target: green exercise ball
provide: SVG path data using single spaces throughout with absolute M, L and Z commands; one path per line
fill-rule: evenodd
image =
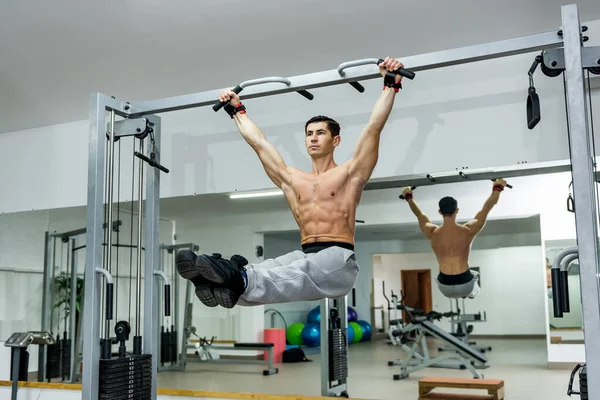
M 288 327 L 286 334 L 286 338 L 289 344 L 296 345 L 303 345 L 304 343 L 302 339 L 302 332 L 305 326 L 305 323 L 294 323 Z
M 358 323 L 353 321 L 348 323 L 348 329 L 352 329 L 354 332 L 353 340 L 352 343 L 356 343 L 360 342 L 363 336 L 363 334 L 362 327 Z

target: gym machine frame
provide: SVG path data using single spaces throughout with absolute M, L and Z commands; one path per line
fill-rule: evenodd
M 586 355 L 588 372 L 591 376 L 600 376 L 600 313 L 598 279 L 597 217 L 598 209 L 595 188 L 595 175 L 584 86 L 583 69 L 598 66 L 586 64 L 595 59 L 588 54 L 599 49 L 583 47 L 578 7 L 574 4 L 561 7 L 561 31 L 554 31 L 484 44 L 400 58 L 411 71 L 421 71 L 562 47 L 563 65 L 544 65 L 549 69 L 564 69 L 566 83 L 567 117 L 571 134 L 569 138 L 572 152 L 570 158 L 575 204 L 576 229 L 580 250 L 581 280 Z M 139 118 L 153 120 L 157 145 L 155 159 L 148 159 L 149 163 L 160 162 L 160 119 L 156 114 L 166 112 L 213 105 L 216 112 L 222 104 L 217 101 L 220 90 L 203 92 L 132 104 L 98 93 L 92 94 L 90 104 L 90 132 L 88 183 L 88 220 L 86 270 L 90 279 L 86 279 L 85 324 L 84 334 L 86 338 L 84 349 L 83 399 L 97 400 L 99 387 L 97 367 L 100 357 L 100 347 L 93 338 L 100 338 L 100 277 L 96 268 L 102 264 L 101 242 L 102 238 L 104 165 L 106 150 L 106 110 L 125 118 L 122 124 L 138 124 Z M 357 81 L 381 78 L 375 65 L 377 58 L 344 63 L 335 69 L 287 78 L 274 77 L 243 82 L 235 87 L 242 100 L 292 92 L 297 92 L 310 100 L 313 96 L 306 91 L 312 88 L 349 84 L 360 92 L 365 91 Z M 152 276 L 158 256 L 159 171 L 155 168 L 148 168 L 147 173 L 145 277 Z M 144 318 L 143 352 L 151 355 L 156 363 L 158 325 L 149 318 Z M 144 279 L 145 315 L 152 315 L 157 306 L 156 285 L 154 279 Z M 588 392 L 595 398 L 600 398 L 600 380 L 591 380 Z M 156 400 L 156 364 L 153 364 L 151 398 Z M 536 169 L 537 174 L 555 171 L 555 164 L 550 163 Z M 496 178 L 491 170 L 477 176 L 470 176 L 471 180 Z M 375 183 L 382 185 L 382 180 L 374 180 L 373 188 Z M 391 184 L 397 187 L 402 178 Z M 461 174 L 453 179 L 462 180 Z M 257 89 L 260 84 L 270 84 Z
M 176 340 L 179 333 L 181 340 L 179 343 L 175 342 L 175 351 L 171 353 L 171 359 L 164 366 L 162 362 L 158 362 L 158 372 L 173 370 L 177 371 L 181 371 L 185 370 L 186 359 L 185 354 L 186 332 L 185 317 L 180 325 L 179 318 L 179 307 L 180 299 L 179 290 L 180 284 L 179 280 L 181 279 L 177 272 L 173 270 L 172 291 L 173 300 L 172 305 L 173 309 L 172 316 L 172 329 L 177 328 L 181 329 L 175 332 L 171 331 L 172 337 Z M 162 252 L 165 251 L 172 260 L 172 265 L 175 269 L 175 258 L 177 250 L 189 249 L 194 252 L 199 251 L 199 246 L 192 243 L 185 243 L 183 244 L 161 245 L 160 248 L 161 253 L 159 259 L 159 271 L 165 272 L 164 258 Z M 161 336 L 157 337 L 158 354 L 162 356 L 162 345 Z M 160 318 L 162 311 L 160 307 L 163 301 L 158 301 L 156 311 L 157 318 Z M 189 293 L 186 293 L 186 308 L 189 301 Z M 186 283 L 191 283 L 187 280 Z M 173 357 L 177 358 L 174 361 Z

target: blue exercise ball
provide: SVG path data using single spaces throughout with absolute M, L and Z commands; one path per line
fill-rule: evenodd
M 347 312 L 347 314 L 348 318 L 347 317 L 348 322 L 355 322 L 359 319 L 358 318 L 356 310 L 351 307 L 348 307 Z
M 363 333 L 363 335 L 361 341 L 369 341 L 371 340 L 372 332 L 372 328 L 370 324 L 366 321 L 364 320 L 360 320 L 356 322 L 361 326 Z
M 308 313 L 307 319 L 307 323 L 312 324 L 320 324 L 320 306 L 318 306 L 314 308 Z
M 304 344 L 309 347 L 316 347 L 320 346 L 320 325 L 313 323 L 309 323 L 305 325 L 301 335 Z
M 354 331 L 351 326 L 348 326 L 347 332 L 348 336 L 348 345 L 352 344 L 354 341 L 355 332 Z

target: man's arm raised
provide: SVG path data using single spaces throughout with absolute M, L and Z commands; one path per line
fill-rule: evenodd
M 472 235 L 477 235 L 483 228 L 486 222 L 488 215 L 491 210 L 497 203 L 499 199 L 501 193 L 506 185 L 506 182 L 502 179 L 498 179 L 494 181 L 493 188 L 492 192 L 485 202 L 481 210 L 475 215 L 474 219 L 466 223 L 465 226 L 468 227 Z
M 378 155 L 380 138 L 380 134 L 384 127 L 391 111 L 398 88 L 390 87 L 386 86 L 381 94 L 374 107 L 370 118 L 366 126 L 359 137 L 353 157 L 350 166 L 350 175 L 354 177 L 358 177 L 366 183 L 370 177 L 375 167 L 378 160 Z M 383 63 L 379 64 L 380 73 L 384 76 L 389 72 L 405 67 L 401 62 L 387 56 Z M 395 81 L 396 86 L 400 84 L 402 77 L 396 74 Z
M 403 191 L 402 195 L 408 203 L 411 210 L 414 213 L 418 220 L 420 228 L 428 239 L 437 227 L 437 225 L 433 224 L 430 220 L 428 216 L 422 212 L 416 203 L 413 199 L 413 193 L 411 187 L 406 187 Z
M 267 174 L 277 187 L 282 188 L 282 185 L 288 185 L 290 182 L 290 171 L 283 159 L 275 147 L 268 141 L 263 133 L 253 121 L 247 116 L 245 110 L 233 113 L 233 118 L 242 136 L 257 154 Z M 230 112 L 241 105 L 239 96 L 229 89 L 222 92 L 219 97 L 220 101 L 229 103 L 226 107 L 226 111 Z

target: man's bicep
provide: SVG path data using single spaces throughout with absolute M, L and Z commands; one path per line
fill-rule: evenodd
M 265 140 L 259 143 L 255 146 L 255 150 L 267 174 L 274 183 L 281 188 L 282 183 L 287 183 L 289 179 L 289 172 L 287 166 L 277 149 L 272 144 Z
M 358 140 L 356 146 L 351 162 L 350 173 L 353 176 L 362 177 L 365 181 L 369 179 L 378 161 L 380 140 L 380 131 L 371 126 L 365 127 Z

